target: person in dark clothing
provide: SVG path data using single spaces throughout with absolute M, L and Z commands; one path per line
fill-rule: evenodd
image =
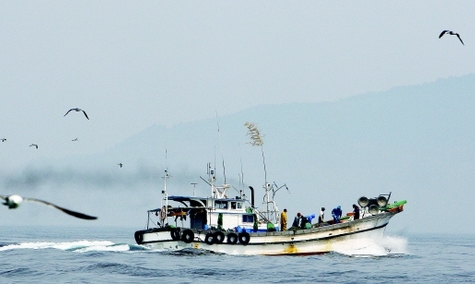
M 298 215 L 295 217 L 293 222 L 292 227 L 299 228 L 301 223 L 301 216 L 302 216 L 300 212 L 296 214 Z
M 300 220 L 300 227 L 301 229 L 305 229 L 306 228 L 306 224 L 310 221 L 305 216 L 301 215 Z
M 318 223 L 319 225 L 323 224 L 324 220 L 324 214 L 325 208 L 323 207 L 321 207 L 320 215 L 319 216 Z
M 355 204 L 353 204 L 353 210 L 354 208 L 353 212 L 354 214 L 353 217 L 354 215 L 354 220 L 356 220 L 360 218 L 360 208 Z
M 333 221 L 334 224 L 340 223 L 340 221 L 342 214 L 341 206 L 339 204 L 338 207 L 334 208 L 331 213 L 332 213 Z

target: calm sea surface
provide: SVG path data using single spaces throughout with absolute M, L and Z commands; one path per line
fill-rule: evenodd
M 273 257 L 251 256 L 231 256 L 207 253 L 186 252 L 178 253 L 149 250 L 135 244 L 133 237 L 134 228 L 104 228 L 30 227 L 0 227 L 0 283 L 146 283 L 215 283 L 366 283 L 475 283 L 475 236 L 459 235 L 394 235 L 388 234 L 380 244 L 371 244 L 363 251 L 341 252 L 315 256 L 285 256 Z

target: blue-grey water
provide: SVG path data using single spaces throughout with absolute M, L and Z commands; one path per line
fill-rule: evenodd
M 342 252 L 311 256 L 283 256 L 275 257 L 253 256 L 233 256 L 187 251 L 182 253 L 150 250 L 135 244 L 133 237 L 134 228 L 95 228 L 33 227 L 0 227 L 0 283 L 198 283 L 372 283 L 464 283 L 475 282 L 475 236 L 458 235 L 409 234 L 404 236 L 388 233 L 380 244 L 370 244 L 362 251 Z

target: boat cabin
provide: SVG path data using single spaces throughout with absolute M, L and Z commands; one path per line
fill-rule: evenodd
M 168 196 L 168 201 L 173 201 L 180 204 L 177 206 L 170 206 L 149 210 L 149 215 L 152 213 L 160 217 L 162 224 L 160 225 L 171 224 L 177 226 L 184 227 L 185 223 L 189 223 L 189 228 L 199 230 L 204 230 L 214 228 L 225 230 L 234 230 L 239 231 L 246 230 L 250 231 L 253 230 L 256 216 L 249 207 L 247 209 L 245 204 L 246 200 L 239 197 L 218 199 L 212 198 L 189 196 Z M 170 217 L 175 219 L 165 220 Z

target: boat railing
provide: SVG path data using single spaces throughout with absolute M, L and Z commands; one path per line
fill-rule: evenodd
M 279 222 L 278 217 L 279 216 L 279 212 L 278 210 L 266 211 L 260 211 L 259 209 L 255 208 L 254 209 L 255 214 L 259 217 L 258 219 L 266 223 L 274 223 L 274 224 Z

